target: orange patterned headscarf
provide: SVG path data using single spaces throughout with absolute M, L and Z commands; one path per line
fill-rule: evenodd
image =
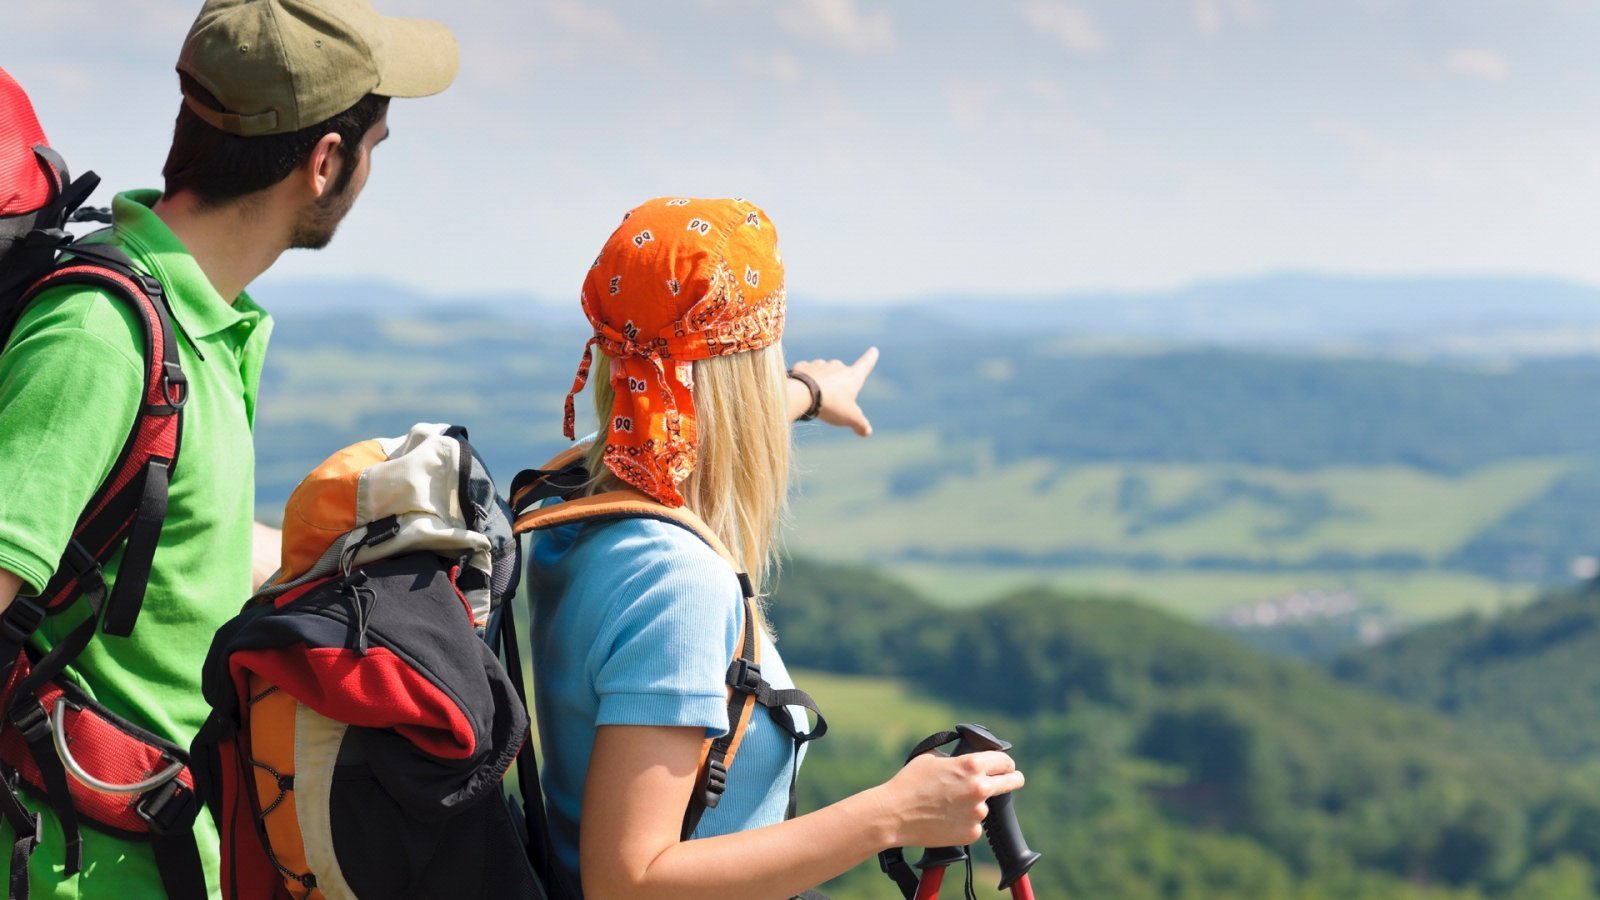
M 564 434 L 574 438 L 574 397 L 586 384 L 596 344 L 612 361 L 610 377 L 615 399 L 608 422 L 604 463 L 622 480 L 670 507 L 685 504 L 678 487 L 694 469 L 697 441 L 691 362 L 703 359 L 763 348 L 780 340 L 785 314 L 785 282 L 775 228 L 761 209 L 739 199 L 656 198 L 630 211 L 596 258 L 584 282 L 581 304 L 596 333 L 586 345 L 575 380 L 565 402 Z

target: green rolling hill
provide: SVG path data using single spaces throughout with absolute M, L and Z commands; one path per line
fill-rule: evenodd
M 791 564 L 771 607 L 785 661 L 800 668 L 797 680 L 833 712 L 831 735 L 812 747 L 802 781 L 802 808 L 811 808 L 883 780 L 917 738 L 961 720 L 983 721 L 1013 742 L 1030 784 L 1015 802 L 1031 845 L 1047 854 L 1034 873 L 1040 896 L 1143 898 L 1301 898 L 1585 900 L 1596 896 L 1600 856 L 1600 770 L 1530 753 L 1514 735 L 1486 736 L 1476 720 L 1424 709 L 1336 680 L 1309 665 L 1267 658 L 1235 640 L 1138 604 L 1103 598 L 1019 594 L 978 611 L 945 610 L 920 599 L 911 589 L 863 571 L 798 561 Z M 829 887 L 839 900 L 890 896 L 874 866 L 865 865 Z M 1574 691 L 1551 698 L 1549 708 L 1582 719 L 1592 705 Z
M 865 397 L 879 432 L 870 442 L 803 427 L 791 546 L 799 553 L 884 568 L 950 605 L 971 605 L 1028 585 L 1131 594 L 1197 620 L 1232 622 L 1262 603 L 1274 627 L 1241 631 L 1263 645 L 1317 653 L 1467 610 L 1490 611 L 1523 602 L 1540 586 L 1565 581 L 1572 561 L 1600 550 L 1600 526 L 1587 515 L 1600 490 L 1600 359 L 1539 360 L 1502 364 L 1182 349 L 1086 354 L 1055 337 L 976 332 L 954 335 L 946 324 L 913 325 L 881 334 L 885 358 Z M 569 325 L 542 327 L 524 318 L 302 313 L 279 322 L 258 416 L 258 492 L 263 519 L 272 520 L 297 479 L 332 449 L 367 436 L 399 433 L 417 420 L 447 420 L 465 424 L 502 479 L 559 449 L 559 411 L 582 341 Z M 831 355 L 865 341 L 822 324 L 790 335 L 792 356 Z M 1294 613 L 1302 595 L 1352 597 L 1356 610 L 1338 617 Z

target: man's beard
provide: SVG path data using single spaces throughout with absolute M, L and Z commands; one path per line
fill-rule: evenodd
M 305 207 L 292 228 L 289 247 L 297 249 L 322 249 L 330 243 L 338 226 L 353 205 L 353 197 L 349 197 L 348 184 L 345 189 L 317 200 Z

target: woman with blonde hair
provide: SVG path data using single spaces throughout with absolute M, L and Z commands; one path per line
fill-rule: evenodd
M 834 363 L 813 363 L 801 389 L 786 373 L 780 341 L 786 306 L 784 274 L 773 225 L 759 208 L 739 200 L 659 198 L 630 211 L 585 277 L 583 307 L 594 329 L 572 392 L 592 380 L 600 427 L 587 455 L 589 479 L 559 509 L 623 498 L 632 512 L 542 527 L 529 554 L 529 582 L 534 610 L 534 664 L 546 794 L 557 861 L 591 900 L 610 898 L 790 898 L 891 847 L 965 845 L 977 838 L 989 797 L 1018 789 L 1024 780 L 1008 756 L 994 751 L 955 758 L 921 756 L 885 783 L 803 816 L 792 815 L 793 782 L 805 741 L 818 729 L 803 714 L 816 706 L 793 685 L 753 598 L 772 580 L 790 473 L 789 419 L 816 417 L 865 426 L 853 399 L 865 372 Z M 740 694 L 758 698 L 765 710 L 740 715 Z M 568 394 L 565 429 L 574 435 L 573 395 Z

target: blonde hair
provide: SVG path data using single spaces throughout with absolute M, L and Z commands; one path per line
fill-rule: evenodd
M 774 344 L 762 349 L 693 361 L 693 392 L 698 439 L 695 468 L 680 489 L 688 509 L 700 517 L 718 536 L 762 595 L 777 573 L 780 530 L 786 513 L 790 458 L 790 432 L 786 411 L 786 371 L 781 346 Z M 628 487 L 603 464 L 607 432 L 603 426 L 588 454 L 591 494 Z M 608 357 L 597 350 L 591 380 L 599 422 L 609 422 L 614 398 Z

